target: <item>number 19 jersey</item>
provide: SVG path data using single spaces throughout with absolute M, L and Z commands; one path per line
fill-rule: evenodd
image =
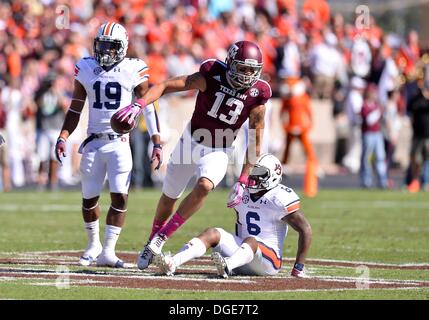
M 250 236 L 255 238 L 263 243 L 269 250 L 274 251 L 277 257 L 281 260 L 284 241 L 287 235 L 288 227 L 287 223 L 281 219 L 296 211 L 300 208 L 300 198 L 292 189 L 280 184 L 276 187 L 270 190 L 263 196 L 257 200 L 253 201 L 247 189 L 246 189 L 241 203 L 235 208 L 237 212 L 236 235 L 242 239 L 244 239 Z
M 85 57 L 78 61 L 75 67 L 75 79 L 80 82 L 85 89 L 88 97 L 89 112 L 89 116 L 87 133 L 114 133 L 110 125 L 110 119 L 115 112 L 131 104 L 133 95 L 134 88 L 144 81 L 148 81 L 149 76 L 148 71 L 148 67 L 145 62 L 137 58 L 125 58 L 120 62 L 108 69 L 103 69 L 93 57 Z

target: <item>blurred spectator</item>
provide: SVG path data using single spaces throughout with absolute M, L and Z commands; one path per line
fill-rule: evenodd
M 56 74 L 50 74 L 44 81 L 39 89 L 35 94 L 35 101 L 37 105 L 36 119 L 37 139 L 37 153 L 39 157 L 40 164 L 39 165 L 38 186 L 42 188 L 46 187 L 51 190 L 55 190 L 58 186 L 58 163 L 55 158 L 54 149 L 57 139 L 58 128 L 61 127 L 65 117 L 65 111 L 68 106 L 60 87 L 59 80 Z
M 385 142 L 386 154 L 387 167 L 388 171 L 396 166 L 394 162 L 394 155 L 399 137 L 401 126 L 401 117 L 398 111 L 398 105 L 400 94 L 398 90 L 388 91 L 388 100 L 385 106 L 383 117 L 383 133 Z
M 295 78 L 297 77 L 301 77 L 301 61 L 300 54 L 295 34 L 292 30 L 289 34 L 283 37 L 279 38 L 280 45 L 277 49 L 277 66 L 278 74 L 280 78 L 287 78 L 291 77 Z
M 295 139 L 299 139 L 303 147 L 306 157 L 306 171 L 304 179 L 304 193 L 308 196 L 315 196 L 317 192 L 317 178 L 316 174 L 317 160 L 315 152 L 309 136 L 313 121 L 312 117 L 311 102 L 310 96 L 307 94 L 304 81 L 298 78 L 289 78 L 282 86 L 280 90 L 282 96 L 282 104 L 281 117 L 283 121 L 283 125 L 286 136 L 285 147 L 282 162 L 285 166 L 288 162 L 291 144 Z
M 361 78 L 365 78 L 369 74 L 371 67 L 371 63 L 372 57 L 371 50 L 367 42 L 364 38 L 361 37 L 356 39 L 353 43 L 351 50 L 351 67 L 353 74 Z
M 0 99 L 0 155 L 1 177 L 1 182 L 2 190 L 6 192 L 10 191 L 12 187 L 10 172 L 9 162 L 8 157 L 8 145 L 5 140 L 5 138 L 8 139 L 6 135 L 6 131 L 5 130 L 7 118 L 7 113 L 4 105 Z M 0 88 L 0 98 L 1 96 L 1 86 Z
M 350 84 L 350 88 L 345 101 L 345 110 L 347 115 L 349 126 L 348 150 L 347 153 L 343 159 L 343 164 L 351 173 L 356 173 L 360 170 L 362 147 L 362 132 L 361 125 L 362 123 L 361 112 L 364 100 L 363 96 L 366 85 L 365 81 L 358 77 L 352 77 Z
M 411 172 L 411 181 L 408 187 L 409 192 L 414 193 L 420 191 L 420 177 L 423 164 L 429 159 L 429 81 L 426 79 L 418 95 L 411 100 L 408 107 L 408 111 L 411 117 L 413 132 L 411 152 L 410 156 Z M 429 181 L 425 181 L 425 183 L 429 183 Z
M 399 79 L 399 71 L 394 60 L 391 56 L 387 56 L 385 60 L 384 67 L 381 72 L 380 79 L 378 85 L 379 93 L 379 100 L 383 107 L 385 107 L 387 103 L 388 99 L 388 92 L 398 89 Z
M 335 125 L 335 134 L 336 138 L 335 145 L 335 164 L 342 166 L 343 159 L 347 152 L 347 142 L 349 134 L 349 123 L 346 110 L 345 109 L 345 103 L 347 92 L 347 88 L 340 83 L 340 81 L 336 81 L 334 86 L 333 99 L 332 97 L 333 107 L 333 114 Z
M 322 99 L 331 99 L 335 81 L 335 80 L 339 73 L 342 58 L 336 47 L 337 43 L 336 36 L 331 33 L 327 33 L 323 42 L 316 45 L 310 52 L 310 65 L 313 83 L 314 87 L 313 88 L 312 97 Z
M 383 136 L 381 129 L 383 112 L 380 103 L 378 102 L 377 87 L 373 84 L 369 84 L 364 95 L 364 101 L 361 112 L 362 122 L 362 151 L 360 175 L 362 188 L 372 188 L 372 161 L 374 161 L 375 169 L 377 173 L 378 182 L 378 186 L 383 189 L 388 187 L 385 151 Z
M 7 118 L 5 130 L 6 132 L 8 161 L 10 166 L 11 174 L 11 181 L 14 187 L 20 187 L 25 184 L 25 180 L 23 158 L 23 149 L 25 142 L 22 133 L 22 115 L 24 104 L 24 98 L 20 89 L 21 87 L 19 78 L 9 78 L 7 81 L 7 85 L 2 90 L 0 99 L 6 110 L 7 114 Z

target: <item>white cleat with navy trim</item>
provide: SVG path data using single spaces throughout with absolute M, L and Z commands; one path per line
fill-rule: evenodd
M 103 248 L 102 247 L 101 242 L 100 244 L 95 246 L 91 246 L 91 247 L 86 249 L 82 256 L 81 256 L 79 260 L 79 264 L 83 266 L 89 266 L 94 262 L 95 262 L 102 251 Z

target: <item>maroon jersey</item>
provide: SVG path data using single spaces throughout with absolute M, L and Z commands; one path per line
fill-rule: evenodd
M 258 80 L 252 87 L 246 89 L 236 90 L 230 85 L 226 77 L 226 72 L 227 68 L 226 64 L 218 60 L 210 59 L 202 63 L 199 71 L 204 77 L 207 83 L 206 90 L 198 93 L 194 110 L 191 121 L 191 131 L 195 140 L 209 146 L 216 147 L 230 147 L 234 141 L 241 126 L 248 119 L 250 111 L 255 107 L 265 104 L 272 95 L 270 85 L 266 82 L 262 80 Z
M 364 102 L 361 112 L 362 120 L 362 131 L 363 133 L 370 132 L 378 132 L 381 130 L 382 114 L 382 110 L 380 105 L 376 102 Z

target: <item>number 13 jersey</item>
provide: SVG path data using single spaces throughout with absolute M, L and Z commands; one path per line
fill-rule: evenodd
M 93 57 L 85 57 L 78 61 L 75 67 L 75 79 L 80 82 L 85 89 L 88 96 L 89 116 L 87 133 L 114 133 L 110 125 L 110 120 L 113 114 L 118 110 L 131 104 L 134 90 L 134 88 L 149 78 L 148 67 L 145 62 L 137 58 L 125 58 L 120 62 L 108 69 L 103 69 Z
M 238 90 L 233 88 L 230 84 L 226 76 L 227 68 L 226 64 L 218 60 L 210 59 L 201 64 L 199 71 L 206 81 L 206 90 L 198 93 L 196 101 L 195 108 L 191 121 L 191 130 L 192 134 L 199 129 L 209 130 L 212 139 L 211 144 L 207 142 L 203 144 L 215 147 L 230 147 L 242 125 L 247 119 L 251 110 L 255 107 L 265 104 L 272 95 L 270 85 L 266 82 L 262 80 L 258 80 L 254 85 L 248 88 Z M 219 139 L 220 131 L 231 129 L 234 133 L 233 139 L 229 139 L 222 141 L 224 139 Z
M 281 259 L 283 251 L 283 246 L 288 230 L 288 226 L 286 222 L 281 220 L 286 216 L 296 211 L 300 208 L 300 198 L 292 189 L 280 184 L 266 193 L 262 197 L 254 202 L 246 188 L 242 201 L 235 209 L 237 212 L 236 235 L 242 239 L 251 236 L 262 242 L 276 253 L 277 257 Z

